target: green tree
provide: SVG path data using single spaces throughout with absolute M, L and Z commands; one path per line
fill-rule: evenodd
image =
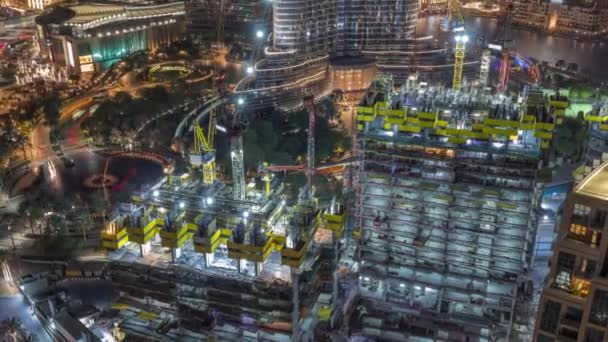
M 579 158 L 582 146 L 586 139 L 586 129 L 584 121 L 580 118 L 564 117 L 562 124 L 556 126 L 554 137 L 554 142 L 555 150 L 558 154 L 567 158 Z
M 48 124 L 53 127 L 57 125 L 59 121 L 60 115 L 59 111 L 61 104 L 58 94 L 53 93 L 46 97 L 43 101 L 42 109 L 43 115 Z

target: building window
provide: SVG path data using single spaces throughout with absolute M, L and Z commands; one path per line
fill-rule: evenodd
M 552 338 L 542 334 L 539 334 L 538 337 L 537 341 L 540 342 L 553 342 L 556 341 Z
M 560 316 L 561 304 L 550 300 L 548 300 L 545 305 L 544 308 L 540 324 L 540 329 L 548 332 L 555 333 L 558 326 L 559 316 Z
M 594 294 L 592 303 L 590 316 L 589 321 L 595 324 L 604 326 L 604 325 L 608 324 L 608 292 L 600 290 L 596 290 Z
M 591 210 L 591 208 L 587 206 L 580 204 L 575 204 L 573 210 L 573 218 L 581 220 L 586 220 Z
M 559 271 L 556 277 L 554 285 L 556 287 L 565 290 L 569 290 L 570 288 L 571 280 L 571 276 L 570 272 L 566 271 Z
M 585 341 L 588 342 L 603 342 L 604 336 L 604 332 L 591 328 L 587 328 L 586 337 Z
M 576 256 L 572 254 L 564 252 L 559 252 L 557 262 L 560 269 L 565 269 L 569 271 L 573 271 L 576 259 Z
M 587 229 L 584 225 L 572 223 L 569 229 L 570 235 L 574 237 L 572 238 L 577 238 L 584 239 Z
M 565 319 L 573 321 L 577 323 L 581 323 L 583 314 L 582 310 L 572 307 L 568 307 L 567 309 L 564 317 Z

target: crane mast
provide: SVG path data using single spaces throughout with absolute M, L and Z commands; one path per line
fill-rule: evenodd
M 469 39 L 465 32 L 464 25 L 465 23 L 460 4 L 457 0 L 448 0 L 448 22 L 451 26 L 452 22 L 456 20 L 456 27 L 453 29 L 455 42 L 454 55 L 454 67 L 452 89 L 457 90 L 462 89 L 464 63 L 466 52 L 466 44 Z
M 512 35 L 511 31 L 512 19 L 512 13 L 513 5 L 509 4 L 507 8 L 505 28 L 502 44 L 502 56 L 500 68 L 499 77 L 498 91 L 502 92 L 506 92 L 508 88 L 509 76 L 511 60 L 512 46 Z
M 305 107 L 308 112 L 308 127 L 307 150 L 307 162 L 306 173 L 307 185 L 309 193 L 312 191 L 312 178 L 315 172 L 315 127 L 316 111 L 313 96 L 307 96 L 304 100 Z

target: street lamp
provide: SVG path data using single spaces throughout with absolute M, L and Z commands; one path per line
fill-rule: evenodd
M 244 103 L 244 99 L 242 98 L 238 98 L 237 100 L 237 104 L 239 105 L 243 105 Z

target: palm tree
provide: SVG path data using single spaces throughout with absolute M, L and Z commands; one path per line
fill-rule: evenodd
M 3 335 L 10 335 L 14 336 L 16 335 L 23 336 L 24 331 L 23 330 L 23 325 L 21 321 L 21 320 L 15 317 L 10 317 L 10 318 L 3 320 L 0 324 L 0 328 L 2 332 Z

